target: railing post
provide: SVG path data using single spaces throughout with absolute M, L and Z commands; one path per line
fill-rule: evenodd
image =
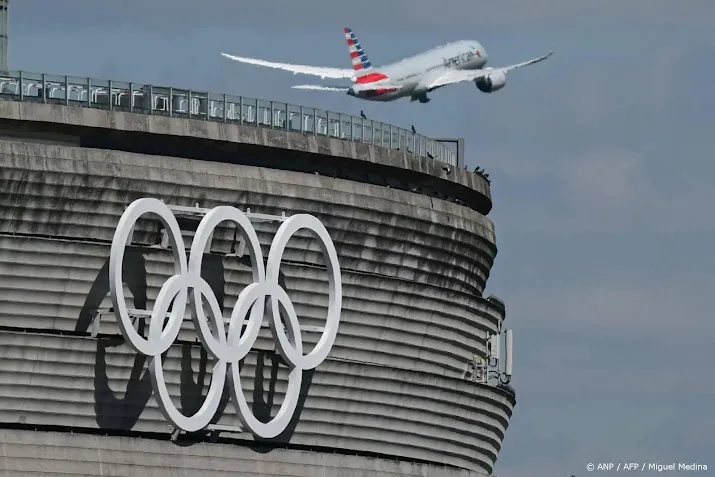
M 108 80 L 108 93 L 107 91 L 108 98 L 108 108 L 109 110 L 113 110 L 113 98 L 112 94 L 113 84 L 112 80 Z
M 318 126 L 317 115 L 317 109 L 315 108 L 313 108 L 313 121 L 314 125 L 313 130 L 314 135 L 317 135 Z
M 24 91 L 23 87 L 24 85 L 23 73 L 21 70 L 19 73 L 19 87 L 20 101 L 23 101 L 24 99 Z
M 393 127 L 391 124 L 389 127 L 389 145 L 390 149 L 394 149 L 393 140 Z
M 46 103 L 47 101 L 46 81 L 46 74 L 44 73 L 43 72 L 42 77 L 43 103 Z
M 173 87 L 170 87 L 169 90 L 168 101 L 168 105 L 169 117 L 173 117 Z
M 305 133 L 306 132 L 305 129 L 304 124 L 305 126 L 304 110 L 303 106 L 300 106 L 300 129 L 301 133 Z
M 129 98 L 130 96 L 129 105 L 129 111 L 133 113 L 134 93 L 134 86 L 133 82 L 129 82 Z
M 457 141 L 457 152 L 455 162 L 455 166 L 457 167 L 461 167 L 465 165 L 464 148 L 464 139 L 460 137 Z
M 92 101 L 92 92 L 91 87 L 92 83 L 91 78 L 87 77 L 87 107 L 91 107 Z
M 187 98 L 188 102 L 187 106 L 188 118 L 190 119 L 192 116 L 192 97 L 191 90 L 187 90 Z
M 290 104 L 286 103 L 285 114 L 285 129 L 286 131 L 290 131 L 290 126 L 289 105 Z
M 70 86 L 68 76 L 66 75 L 64 79 L 65 87 L 65 105 L 69 105 L 70 88 L 68 87 Z
M 149 85 L 149 112 L 150 115 L 153 114 L 154 106 L 154 96 L 153 85 Z
M 228 114 L 228 105 L 227 94 L 224 93 L 223 98 L 223 120 L 225 124 L 227 122 Z
M 244 103 L 243 96 L 240 96 L 239 99 L 239 120 L 240 124 L 243 124 L 244 118 Z

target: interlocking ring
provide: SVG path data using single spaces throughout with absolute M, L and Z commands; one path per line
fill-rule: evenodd
M 328 355 L 336 338 L 340 317 L 342 298 L 341 276 L 336 249 L 326 229 L 316 217 L 299 213 L 284 221 L 273 239 L 265 267 L 258 237 L 249 219 L 242 211 L 230 206 L 219 206 L 208 212 L 201 221 L 194 237 L 188 261 L 178 222 L 167 205 L 154 198 L 140 198 L 131 203 L 120 218 L 111 247 L 109 274 L 111 296 L 117 321 L 125 340 L 138 352 L 152 358 L 149 366 L 155 396 L 163 414 L 175 427 L 191 432 L 206 428 L 217 411 L 227 375 L 237 413 L 244 426 L 262 438 L 274 438 L 286 429 L 297 406 L 303 371 L 317 367 Z M 123 290 L 122 267 L 125 248 L 130 242 L 136 220 L 145 215 L 152 215 L 162 222 L 168 234 L 174 258 L 175 274 L 167 280 L 161 288 L 151 313 L 148 337 L 144 338 L 136 331 L 130 318 Z M 327 319 L 321 338 L 311 352 L 304 356 L 299 323 L 293 304 L 278 280 L 281 261 L 289 239 L 300 229 L 308 229 L 318 241 L 327 264 L 329 280 L 329 298 Z M 193 322 L 203 345 L 215 360 L 209 390 L 201 408 L 191 416 L 183 415 L 172 402 L 165 382 L 161 355 L 168 350 L 178 336 L 187 306 L 191 309 Z M 203 253 L 217 226 L 223 222 L 232 222 L 244 232 L 253 265 L 253 283 L 242 290 L 231 315 L 227 334 L 218 301 L 209 285 L 201 276 Z M 257 339 L 267 302 L 270 316 L 269 325 L 279 352 L 290 368 L 287 393 L 277 415 L 266 424 L 258 420 L 249 407 L 242 389 L 238 362 L 247 355 Z M 164 321 L 172 301 L 173 307 L 165 328 Z M 284 330 L 281 318 L 281 310 L 286 321 Z M 248 315 L 245 333 L 240 333 Z

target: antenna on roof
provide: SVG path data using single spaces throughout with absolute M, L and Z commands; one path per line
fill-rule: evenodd
M 501 325 L 494 335 L 487 331 L 486 342 L 487 350 L 486 357 L 482 365 L 487 376 L 484 380 L 479 382 L 485 383 L 490 379 L 495 379 L 502 385 L 506 385 L 511 381 L 513 370 L 513 331 L 510 329 L 501 330 Z M 503 350 L 501 349 L 503 339 Z
M 505 367 L 504 374 L 510 379 L 512 375 L 513 369 L 513 332 L 510 328 L 505 331 Z
M 0 0 L 0 72 L 8 72 L 9 68 L 8 62 L 9 56 L 9 0 Z
M 501 338 L 500 334 L 494 334 L 489 336 L 488 346 L 490 362 L 490 366 L 491 365 L 496 367 L 500 357 L 500 338 Z

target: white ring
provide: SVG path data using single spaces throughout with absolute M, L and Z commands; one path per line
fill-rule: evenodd
M 277 289 L 282 289 L 278 283 L 280 265 L 287 243 L 298 230 L 308 229 L 319 242 L 328 269 L 329 285 L 329 293 L 328 312 L 325 326 L 321 338 L 308 355 L 303 355 L 301 351 L 296 350 L 287 339 L 286 335 L 282 328 L 280 319 L 278 297 L 276 293 L 271 294 L 272 331 L 278 340 L 279 349 L 284 359 L 302 369 L 312 369 L 319 365 L 327 356 L 334 343 L 337 334 L 342 300 L 342 293 L 340 272 L 336 249 L 327 231 L 321 222 L 315 217 L 305 214 L 298 214 L 287 219 L 278 230 L 271 245 L 267 262 L 266 281 Z M 295 326 L 299 326 L 296 318 Z M 300 336 L 299 330 L 297 336 L 298 340 Z M 287 327 L 291 326 L 286 322 Z
M 336 249 L 326 229 L 317 218 L 306 214 L 297 214 L 284 221 L 273 239 L 265 267 L 258 236 L 248 217 L 237 208 L 226 206 L 216 207 L 207 213 L 200 223 L 194 236 L 188 263 L 179 225 L 168 206 L 156 199 L 144 198 L 133 201 L 121 217 L 113 238 L 110 259 L 110 291 L 119 327 L 126 341 L 137 351 L 152 358 L 150 368 L 155 397 L 163 414 L 175 427 L 191 432 L 205 428 L 214 416 L 219 406 L 227 374 L 238 417 L 250 431 L 263 438 L 272 438 L 283 432 L 291 421 L 298 402 L 303 371 L 317 367 L 328 355 L 337 335 L 342 301 L 341 277 Z M 144 338 L 135 330 L 130 318 L 123 290 L 122 268 L 125 246 L 129 243 L 135 224 L 140 217 L 147 214 L 155 216 L 163 223 L 170 240 L 174 257 L 175 274 L 164 283 L 155 302 L 151 315 L 148 338 Z M 278 283 L 281 260 L 289 239 L 300 229 L 308 229 L 318 241 L 327 265 L 329 281 L 329 300 L 326 324 L 322 336 L 312 351 L 304 356 L 298 316 L 286 291 Z M 193 416 L 185 416 L 173 404 L 165 382 L 161 356 L 178 337 L 188 304 L 191 308 L 193 322 L 202 344 L 216 361 L 208 394 L 201 408 Z M 258 336 L 268 297 L 271 317 L 269 323 L 278 350 L 290 368 L 287 392 L 277 415 L 267 423 L 260 422 L 251 412 L 241 386 L 238 362 L 248 354 Z M 243 232 L 253 264 L 253 281 L 239 295 L 226 330 L 218 301 L 209 285 L 200 275 L 203 255 L 217 226 L 224 221 L 233 222 Z M 164 325 L 166 314 L 173 301 L 173 306 L 168 322 Z M 248 315 L 246 331 L 241 333 Z M 209 313 L 208 320 L 204 310 L 205 306 Z M 285 320 L 285 331 L 281 315 Z
M 138 219 L 143 215 L 150 214 L 158 218 L 167 230 L 170 239 L 174 257 L 175 273 L 184 276 L 187 272 L 187 264 L 183 240 L 178 223 L 169 208 L 161 201 L 151 198 L 137 199 L 129 205 L 121 217 L 114 235 L 111 247 L 109 266 L 109 277 L 110 293 L 115 314 L 121 331 L 126 341 L 138 352 L 148 356 L 154 356 L 162 354 L 168 348 L 161 348 L 160 343 L 156 343 L 144 338 L 136 331 L 128 313 L 123 287 L 123 262 L 125 247 L 130 243 L 133 230 Z M 183 315 L 178 319 L 178 311 L 182 312 L 186 305 L 187 291 L 183 290 L 177 298 L 170 321 L 183 320 Z
M 245 396 L 242 391 L 238 362 L 236 361 L 230 364 L 229 381 L 231 385 L 232 397 L 237 413 L 243 424 L 255 434 L 267 439 L 277 436 L 286 429 L 291 420 L 297 405 L 302 381 L 302 369 L 292 363 L 288 362 L 290 368 L 286 393 L 281 406 L 275 417 L 266 423 L 259 421 L 249 407 Z M 270 283 L 250 284 L 251 290 L 239 299 L 243 298 L 240 304 L 235 307 L 241 311 L 240 315 L 244 316 L 254 301 L 264 300 L 270 289 Z M 296 314 L 287 293 L 280 287 L 273 296 L 277 295 L 280 303 L 284 304 L 289 314 L 288 322 L 298 325 Z M 298 326 L 291 327 L 287 325 L 291 336 L 299 353 L 302 353 L 302 342 Z M 240 327 L 236 328 L 240 331 Z
M 247 246 L 252 262 L 253 279 L 254 283 L 261 283 L 265 281 L 265 270 L 262 253 L 258 236 L 249 219 L 244 213 L 234 207 L 222 206 L 213 209 L 207 213 L 197 228 L 192 244 L 188 268 L 190 273 L 200 278 L 203 255 L 215 229 L 221 222 L 230 221 L 237 225 L 243 232 L 248 242 Z M 202 293 L 194 287 L 192 311 L 193 320 L 200 338 L 207 350 L 214 358 L 230 362 L 232 355 L 236 355 L 239 350 L 226 344 L 223 319 L 220 320 L 220 327 L 216 329 L 218 334 L 223 336 L 222 344 L 218 343 L 206 325 L 208 325 L 203 309 Z M 264 315 L 265 300 L 261 300 L 252 307 L 247 333 L 252 336 L 257 335 Z M 247 354 L 256 338 L 254 337 L 243 355 Z M 234 310 L 231 319 L 232 324 L 238 318 Z M 211 291 L 211 296 L 215 301 L 215 297 Z M 243 316 L 238 320 L 243 322 Z

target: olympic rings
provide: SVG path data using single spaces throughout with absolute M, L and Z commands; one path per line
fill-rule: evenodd
M 297 406 L 303 371 L 317 367 L 328 355 L 336 339 L 342 304 L 342 281 L 336 249 L 325 227 L 316 217 L 299 213 L 284 221 L 273 239 L 265 266 L 257 233 L 246 215 L 234 207 L 220 206 L 209 211 L 200 222 L 193 240 L 188 261 L 179 224 L 167 205 L 154 198 L 142 198 L 130 203 L 120 219 L 112 241 L 109 266 L 110 293 L 118 325 L 126 341 L 138 352 L 152 358 L 149 365 L 155 397 L 164 416 L 176 427 L 189 432 L 205 429 L 218 409 L 224 386 L 228 376 L 233 401 L 240 420 L 254 434 L 267 439 L 277 436 L 287 428 Z M 125 247 L 130 243 L 135 223 L 144 215 L 154 216 L 162 222 L 169 238 L 174 259 L 175 274 L 166 281 L 160 290 L 151 313 L 148 338 L 141 336 L 133 326 L 124 296 L 122 270 Z M 319 243 L 327 265 L 329 281 L 329 294 L 327 318 L 321 338 L 311 352 L 304 356 L 298 316 L 287 292 L 278 283 L 280 265 L 287 243 L 294 234 L 301 229 L 308 229 Z M 178 337 L 188 304 L 195 327 L 205 349 L 216 360 L 208 393 L 200 410 L 190 416 L 183 415 L 173 404 L 167 388 L 162 365 L 162 356 Z M 252 413 L 242 389 L 239 372 L 239 363 L 248 353 L 257 339 L 267 303 L 270 317 L 269 324 L 278 350 L 290 369 L 286 395 L 276 416 L 267 423 L 260 422 Z M 226 330 L 218 301 L 209 285 L 201 276 L 203 254 L 217 226 L 223 222 L 233 222 L 244 234 L 253 266 L 253 282 L 240 293 Z M 166 316 L 173 300 L 173 306 L 167 322 Z M 286 321 L 284 331 L 280 312 Z

